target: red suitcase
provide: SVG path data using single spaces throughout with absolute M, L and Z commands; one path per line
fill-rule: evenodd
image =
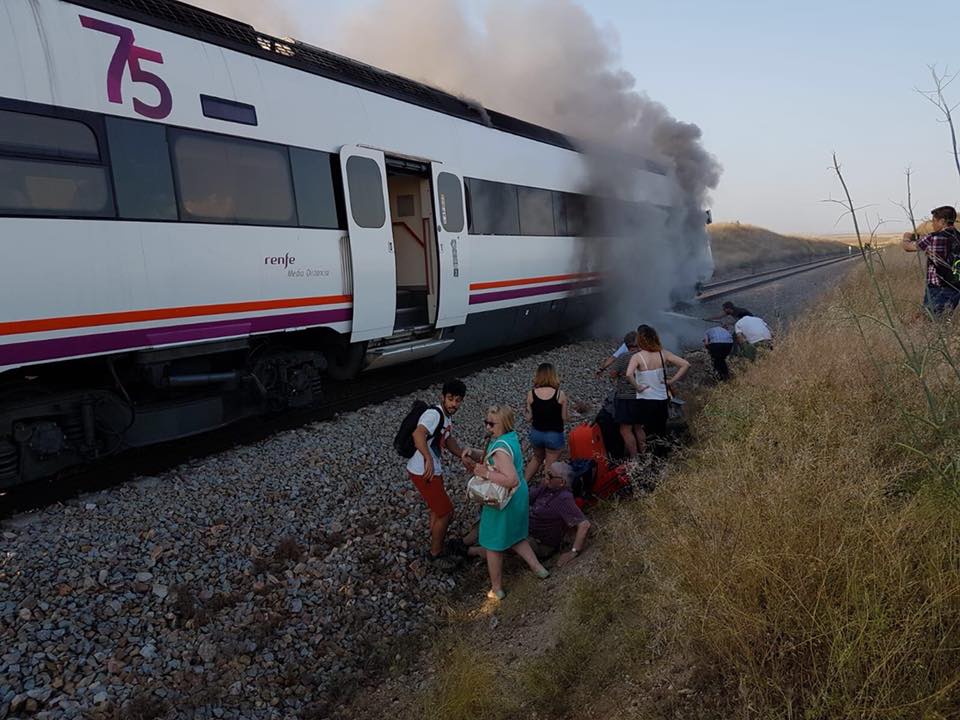
M 596 464 L 596 476 L 592 490 L 592 500 L 610 497 L 630 484 L 630 480 L 624 468 L 620 466 L 611 467 L 604 445 L 600 428 L 596 423 L 578 425 L 570 432 L 568 440 L 571 460 L 593 460 Z

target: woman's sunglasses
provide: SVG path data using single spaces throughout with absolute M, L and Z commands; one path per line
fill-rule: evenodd
M 484 420 L 484 425 L 488 427 L 493 427 L 496 425 L 496 421 Z

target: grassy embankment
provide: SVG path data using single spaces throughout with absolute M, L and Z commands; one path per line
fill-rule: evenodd
M 769 357 L 742 371 L 732 383 L 712 390 L 694 424 L 695 444 L 674 462 L 656 493 L 613 509 L 604 521 L 589 573 L 571 573 L 549 595 L 532 583 L 521 585 L 497 612 L 496 631 L 484 614 L 458 624 L 438 651 L 437 669 L 415 712 L 418 716 L 451 720 L 462 718 L 946 718 L 960 714 L 960 506 L 957 493 L 960 458 L 960 329 L 915 317 L 923 279 L 916 260 L 891 249 L 874 282 L 862 267 L 794 327 Z
M 815 259 L 822 256 L 846 252 L 849 245 L 848 238 L 841 236 L 829 238 L 784 235 L 756 226 L 738 223 L 716 223 L 708 227 L 716 267 L 715 274 L 721 276 L 742 270 L 747 271 L 767 266 L 783 266 Z

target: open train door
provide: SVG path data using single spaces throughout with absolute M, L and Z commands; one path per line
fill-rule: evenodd
M 466 269 L 466 245 L 463 241 L 466 235 L 466 214 L 462 178 L 444 163 L 432 163 L 431 168 L 437 231 L 439 266 L 439 298 L 436 327 L 440 328 L 460 325 L 465 322 L 469 306 L 469 278 Z
M 352 284 L 353 312 L 351 342 L 357 342 L 389 336 L 393 333 L 396 310 L 396 267 L 394 243 L 389 210 L 386 202 L 387 190 L 384 153 L 377 150 L 346 144 L 340 152 L 349 239 Z

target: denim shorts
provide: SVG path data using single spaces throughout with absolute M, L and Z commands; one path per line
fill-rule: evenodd
M 560 450 L 565 446 L 564 432 L 548 431 L 541 431 L 532 428 L 529 432 L 529 440 L 532 446 L 539 449 Z

